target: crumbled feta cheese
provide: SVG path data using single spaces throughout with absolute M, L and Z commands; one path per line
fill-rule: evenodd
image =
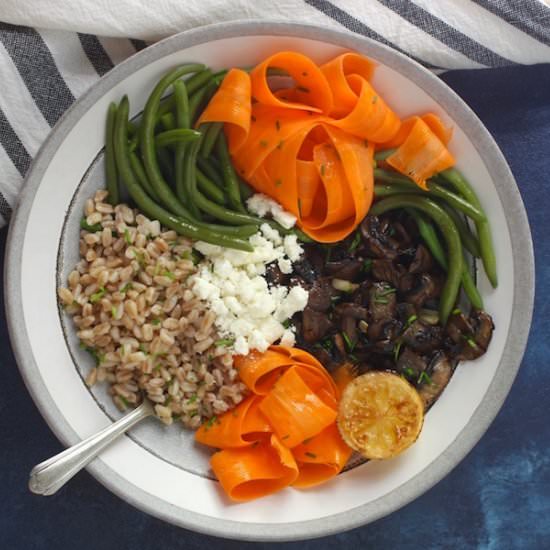
M 276 230 L 267 224 L 262 224 L 260 232 L 250 237 L 249 241 L 254 248 L 252 252 L 239 251 L 197 241 L 194 246 L 204 257 L 197 272 L 188 279 L 189 287 L 195 296 L 207 302 L 216 316 L 215 324 L 221 337 L 234 338 L 234 343 L 229 348 L 232 353 L 246 355 L 253 349 L 264 351 L 273 343 L 280 340 L 283 345 L 293 345 L 295 340 L 293 329 L 285 329 L 283 322 L 299 311 L 304 309 L 308 300 L 308 291 L 298 286 L 288 289 L 283 286 L 269 286 L 264 276 L 266 263 L 276 262 L 283 273 L 292 273 L 292 264 L 301 257 L 303 250 L 299 244 L 295 235 L 288 235 L 283 239 Z
M 281 205 L 266 195 L 259 193 L 251 196 L 247 201 L 248 210 L 260 217 L 264 217 L 268 214 L 283 227 L 288 229 L 294 226 L 297 220 L 296 216 L 284 210 Z

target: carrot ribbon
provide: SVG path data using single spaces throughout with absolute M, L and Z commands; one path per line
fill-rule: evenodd
M 336 426 L 338 389 L 329 374 L 315 358 L 303 350 L 281 346 L 273 346 L 263 354 L 257 352 L 235 358 L 236 368 L 251 394 L 232 411 L 202 425 L 197 431 L 195 437 L 198 442 L 220 449 L 211 459 L 211 466 L 227 495 L 234 501 L 245 501 L 267 495 L 290 485 L 300 488 L 310 487 L 324 482 L 341 472 L 352 451 L 342 440 Z

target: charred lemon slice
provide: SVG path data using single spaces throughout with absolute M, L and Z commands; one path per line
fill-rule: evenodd
M 362 375 L 351 381 L 344 390 L 340 401 L 337 423 L 343 439 L 352 448 L 370 459 L 386 459 L 398 455 L 415 442 L 420 432 L 423 422 L 423 405 L 417 391 L 407 382 L 397 375 L 386 372 L 373 371 Z

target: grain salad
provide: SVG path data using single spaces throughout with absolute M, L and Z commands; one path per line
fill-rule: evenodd
M 95 357 L 96 366 L 89 371 L 85 382 L 91 386 L 98 382 L 107 382 L 115 403 L 120 410 L 135 406 L 146 396 L 154 403 L 157 415 L 168 425 L 177 419 L 188 428 L 197 428 L 204 420 L 227 411 L 242 400 L 246 387 L 240 382 L 225 340 L 220 338 L 215 329 L 214 316 L 184 283 L 196 270 L 191 242 L 172 231 L 164 231 L 159 222 L 151 220 L 124 204 L 113 206 L 105 202 L 107 191 L 98 191 L 93 198 L 86 201 L 80 236 L 80 260 L 68 277 L 68 285 L 57 290 L 66 311 L 73 319 L 81 345 Z

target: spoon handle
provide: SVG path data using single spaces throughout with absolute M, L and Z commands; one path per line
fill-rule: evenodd
M 30 472 L 29 489 L 34 493 L 47 496 L 55 493 L 78 472 L 92 460 L 108 445 L 142 419 L 152 415 L 154 411 L 149 401 L 145 400 L 141 405 L 117 421 L 95 434 L 41 463 L 35 466 Z

